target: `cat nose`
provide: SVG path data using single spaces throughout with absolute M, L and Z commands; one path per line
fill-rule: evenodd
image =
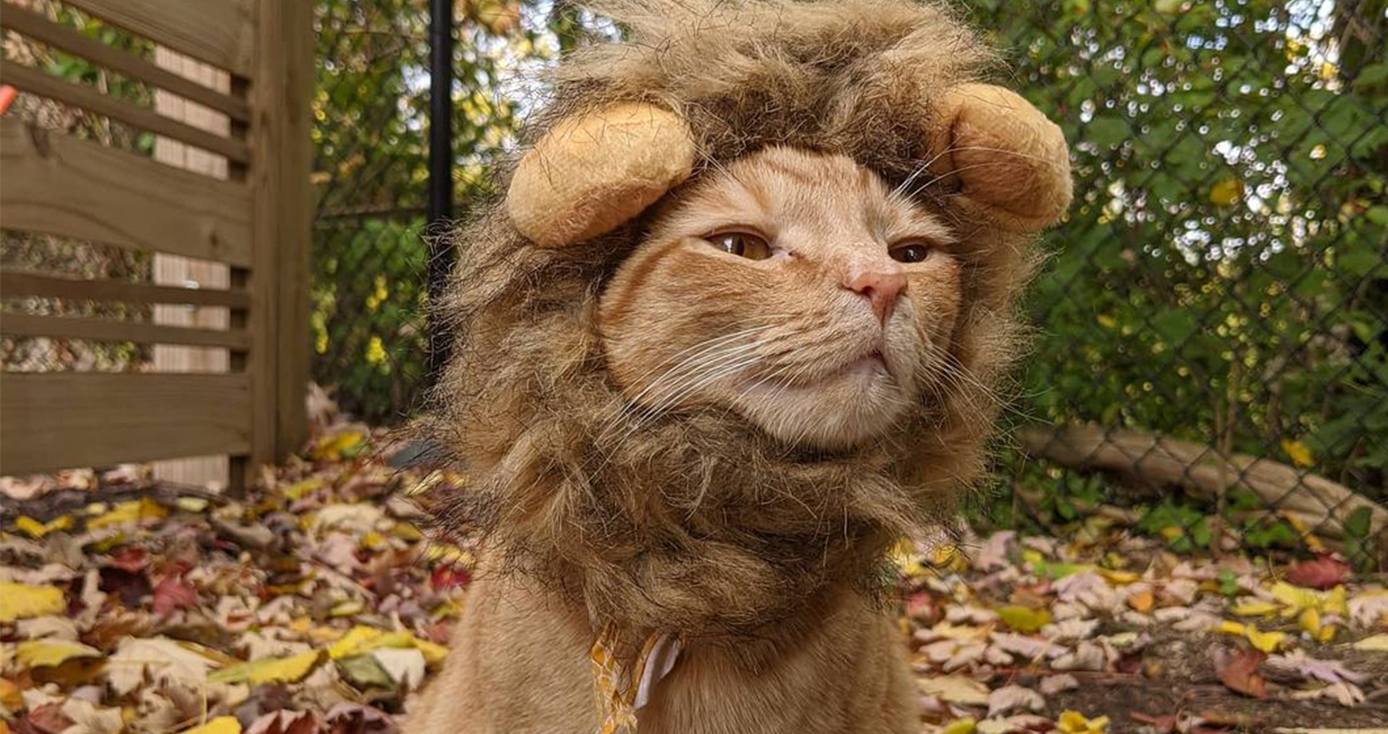
M 885 326 L 894 311 L 898 297 L 905 290 L 907 283 L 905 276 L 899 268 L 886 268 L 885 267 L 851 268 L 843 282 L 844 287 L 868 298 L 880 322 Z

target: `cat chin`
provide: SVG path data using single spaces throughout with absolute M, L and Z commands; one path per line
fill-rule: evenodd
M 735 401 L 737 411 L 756 426 L 779 441 L 798 446 L 835 450 L 852 448 L 888 433 L 916 402 L 878 361 L 864 360 L 851 366 L 826 381 L 810 385 L 754 384 L 743 390 Z

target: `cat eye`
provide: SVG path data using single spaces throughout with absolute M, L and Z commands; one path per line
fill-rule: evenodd
M 742 232 L 728 232 L 705 237 L 714 247 L 727 253 L 754 260 L 761 260 L 769 258 L 772 253 L 770 245 L 759 236 Z
M 916 242 L 906 243 L 895 246 L 890 249 L 890 254 L 893 259 L 905 263 L 916 263 L 924 261 L 930 256 L 932 249 L 928 244 Z

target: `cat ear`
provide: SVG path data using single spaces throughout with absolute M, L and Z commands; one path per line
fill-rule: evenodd
M 931 149 L 939 157 L 931 167 L 934 173 L 955 178 L 964 201 L 980 207 L 1009 230 L 1035 232 L 1057 221 L 1066 211 L 1073 195 L 1067 146 L 1060 129 L 1024 98 L 1004 88 L 985 84 L 964 84 L 950 90 L 941 106 L 943 123 L 932 137 Z
M 697 153 L 689 128 L 679 116 L 665 109 L 644 103 L 619 103 L 560 121 L 522 159 L 514 173 L 506 198 L 506 209 L 517 230 L 539 245 L 553 247 L 572 244 L 606 233 L 634 217 L 691 174 Z

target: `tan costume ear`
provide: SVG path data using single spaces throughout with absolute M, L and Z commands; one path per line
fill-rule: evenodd
M 1068 209 L 1072 194 L 1068 149 L 1060 129 L 1021 96 L 1000 87 L 983 84 L 965 84 L 951 89 L 942 105 L 942 119 L 946 121 L 932 137 L 931 148 L 939 157 L 931 167 L 936 174 L 955 177 L 965 200 L 983 209 L 1010 230 L 1032 232 L 1056 222 Z
M 631 219 L 690 175 L 697 155 L 691 133 L 682 119 L 668 110 L 644 103 L 622 103 L 561 121 L 522 158 L 511 181 L 506 200 L 507 213 L 519 231 L 537 244 L 553 247 L 576 243 L 605 233 Z

